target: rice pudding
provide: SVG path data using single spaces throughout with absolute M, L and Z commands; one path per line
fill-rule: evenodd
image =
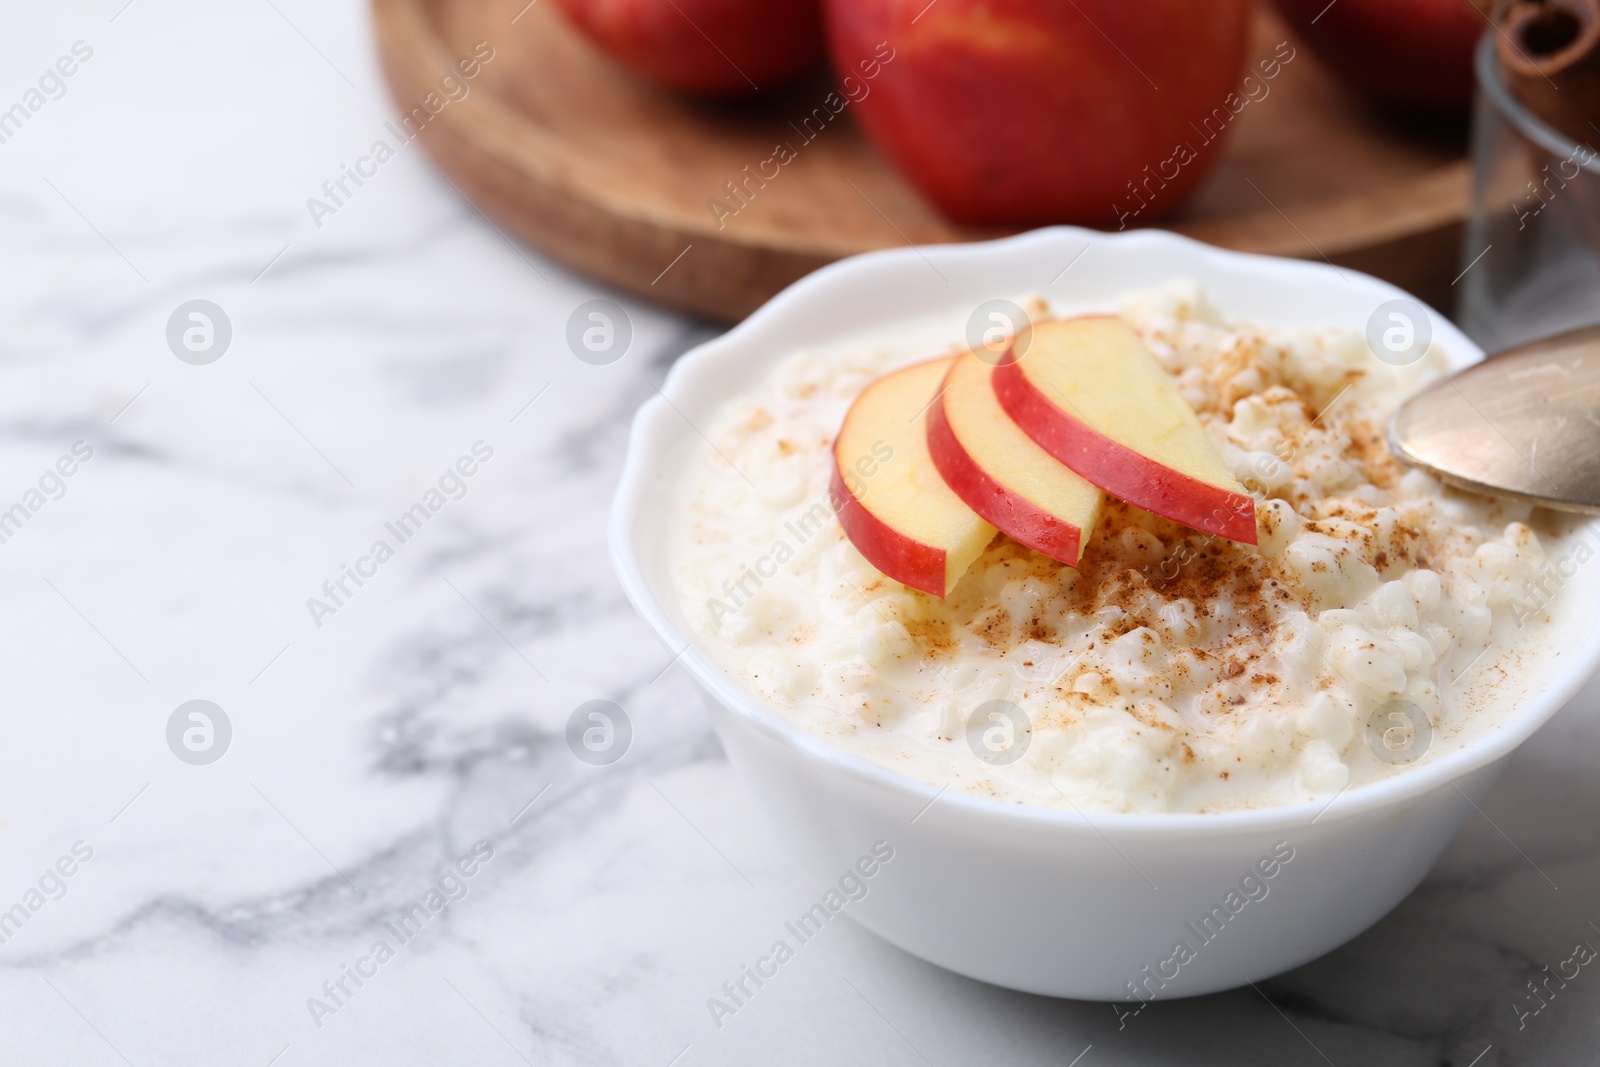
M 1014 802 L 1102 811 L 1219 811 L 1313 800 L 1398 772 L 1487 728 L 1546 619 L 1551 573 L 1594 554 L 1583 529 L 1522 504 L 1459 493 L 1391 458 L 1382 429 L 1395 405 L 1445 366 L 1436 350 L 1408 368 L 1377 361 L 1359 336 L 1341 331 L 1280 330 L 1224 320 L 1193 283 L 1178 282 L 1126 298 L 1117 310 L 1172 377 L 1230 471 L 1254 498 L 1259 545 L 1230 542 L 1107 498 L 1073 568 L 997 534 L 943 600 L 885 577 L 846 538 L 830 498 L 831 449 L 845 411 L 869 383 L 902 364 L 961 351 L 869 342 L 791 354 L 702 428 L 709 440 L 679 485 L 668 548 L 674 582 L 687 622 L 720 666 L 798 726 L 864 758 L 939 786 Z M 1426 717 L 1395 755 L 1372 739 L 1389 733 L 1395 707 Z M 1037 321 L 1056 314 L 1040 297 L 1023 301 Z M 999 738 L 986 754 L 976 736 Z

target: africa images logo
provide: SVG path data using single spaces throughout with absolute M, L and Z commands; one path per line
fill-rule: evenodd
M 315 628 L 321 629 L 326 619 L 338 614 L 367 582 L 377 576 L 381 567 L 395 557 L 398 549 L 416 537 L 427 523 L 451 503 L 463 499 L 470 490 L 470 481 L 494 456 L 494 448 L 482 439 L 471 445 L 470 454 L 463 454 L 437 478 L 436 485 L 428 488 L 418 500 L 392 520 L 384 523 L 384 531 L 389 536 L 376 539 L 364 554 L 356 558 L 354 564 L 341 563 L 339 575 L 323 581 L 321 595 L 306 598 L 306 607 Z

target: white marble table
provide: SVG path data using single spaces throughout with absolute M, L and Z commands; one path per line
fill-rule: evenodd
M 848 925 L 837 926 L 719 1029 L 704 1003 L 813 892 L 752 812 L 684 677 L 624 602 L 608 566 L 602 527 L 631 411 L 706 328 L 631 302 L 632 347 L 609 367 L 580 363 L 565 343 L 566 320 L 582 301 L 612 295 L 502 238 L 407 146 L 319 226 L 305 202 L 371 146 L 389 117 L 361 4 L 295 0 L 100 0 L 73 4 L 11 4 L 0 17 L 0 109 L 23 104 L 0 146 L 0 594 L 0 724 L 0 914 L 0 1062 L 7 1065 L 682 1064 L 1545 1064 L 1595 1061 L 1600 978 L 1585 969 L 1519 1029 L 1525 984 L 1585 940 L 1600 946 L 1600 738 L 1593 687 L 1524 750 L 1425 886 L 1364 938 L 1253 991 L 1154 1005 L 1119 1031 L 1113 1008 L 1015 995 L 940 972 Z M 563 739 L 568 715 L 591 698 L 618 702 L 636 727 L 627 758 L 607 768 L 580 764 Z M 228 349 L 204 366 L 176 359 L 165 334 L 174 309 L 195 298 L 215 302 L 232 324 Z M 221 707 L 233 731 L 224 758 L 204 766 L 176 758 L 166 727 L 176 707 L 197 698 Z M 387 529 L 480 442 L 478 462 L 403 541 Z M 442 883 L 440 909 L 391 925 Z M 74 73 L 28 95 L 63 56 Z

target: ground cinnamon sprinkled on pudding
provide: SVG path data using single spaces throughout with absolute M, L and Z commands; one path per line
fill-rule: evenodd
M 1404 769 L 1369 749 L 1367 721 L 1394 700 L 1425 710 L 1439 739 L 1460 736 L 1476 713 L 1453 674 L 1470 661 L 1505 672 L 1520 623 L 1541 623 L 1526 594 L 1572 535 L 1524 506 L 1451 492 L 1390 457 L 1380 429 L 1395 403 L 1442 367 L 1437 353 L 1407 369 L 1374 360 L 1359 337 L 1332 331 L 1276 331 L 1223 321 L 1191 284 L 1131 297 L 1121 311 L 1176 381 L 1233 473 L 1257 498 L 1259 548 L 1203 534 L 1109 498 L 1075 569 L 998 535 L 945 600 L 911 590 L 877 572 L 845 538 L 827 503 L 830 445 L 845 409 L 866 384 L 890 368 L 939 351 L 866 345 L 791 355 L 707 428 L 712 443 L 686 477 L 670 550 L 685 615 L 718 661 L 799 725 L 870 759 L 943 786 L 1019 802 L 1118 811 L 1207 811 L 1309 800 Z M 978 760 L 969 744 L 969 717 L 995 700 L 1020 708 L 1030 726 L 1022 757 L 997 765 Z

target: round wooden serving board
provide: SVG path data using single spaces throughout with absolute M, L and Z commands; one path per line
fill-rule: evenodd
M 580 37 L 551 0 L 373 0 L 378 48 L 400 114 L 424 117 L 419 139 L 453 183 L 488 215 L 545 252 L 623 291 L 718 320 L 737 320 L 803 275 L 838 258 L 877 248 L 987 238 L 1003 232 L 963 229 L 943 221 L 872 147 L 844 111 L 810 141 L 797 128 L 834 88 L 827 72 L 763 100 L 711 105 L 679 98 L 629 73 Z M 1332 261 L 1386 278 L 1437 304 L 1447 304 L 1468 200 L 1469 170 L 1458 144 L 1390 129 L 1349 98 L 1302 46 L 1270 86 L 1270 95 L 1246 106 L 1234 122 L 1223 160 L 1193 200 L 1162 226 L 1226 248 Z M 772 157 L 781 141 L 797 156 L 738 210 L 725 185 Z M 440 79 L 487 46 L 494 56 L 441 107 Z M 1264 9 L 1258 16 L 1252 55 L 1265 58 L 1290 34 Z

